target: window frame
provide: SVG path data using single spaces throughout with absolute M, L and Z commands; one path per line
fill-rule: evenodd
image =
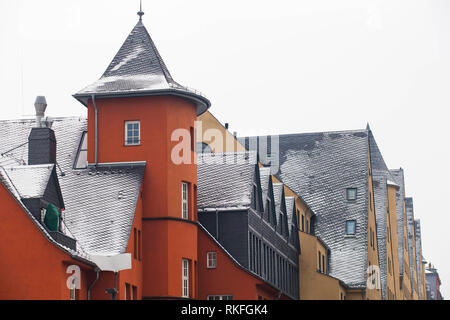
M 351 187 L 346 189 L 346 200 L 349 201 L 356 201 L 358 196 L 358 189 L 355 187 Z M 353 191 L 354 191 L 354 198 L 349 197 L 350 193 L 348 192 Z
M 189 183 L 185 182 L 182 182 L 181 185 L 181 215 L 182 219 L 187 220 L 189 220 Z
M 190 296 L 190 291 L 189 293 L 190 288 L 189 285 L 190 277 L 189 272 L 190 274 L 189 261 L 188 259 L 182 259 L 182 297 L 185 298 L 189 298 Z
M 357 224 L 356 220 L 346 220 L 345 232 L 346 236 L 356 236 L 356 232 Z M 354 231 L 353 233 L 349 233 L 349 223 L 353 223 L 354 225 Z
M 124 136 L 124 146 L 128 147 L 129 146 L 140 146 L 141 144 L 141 121 L 139 120 L 133 120 L 129 121 L 125 121 L 124 126 L 125 135 Z M 133 124 L 138 124 L 138 141 L 137 143 L 133 142 L 134 143 L 128 143 L 128 125 L 135 125 Z M 134 130 L 135 129 L 131 130 L 134 131 Z
M 216 269 L 217 267 L 217 252 L 207 252 L 207 257 L 206 255 L 207 261 L 207 269 Z M 209 263 L 212 262 L 214 263 Z
M 74 163 L 73 164 L 73 169 L 76 170 L 83 170 L 87 168 L 88 166 L 88 133 L 87 131 L 83 131 L 79 144 L 77 151 L 77 152 Z M 78 166 L 79 159 L 82 152 L 85 152 L 86 154 L 86 165 L 87 166 L 83 167 Z M 85 144 L 86 146 L 86 148 L 84 150 L 83 145 Z

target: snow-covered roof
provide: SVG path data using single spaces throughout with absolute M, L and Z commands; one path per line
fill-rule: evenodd
M 20 196 L 21 199 L 39 198 L 43 197 L 44 193 L 46 189 L 54 166 L 52 163 L 48 165 L 40 165 L 18 166 L 10 166 L 4 167 L 4 171 L 8 176 L 11 182 L 14 186 Z
M 60 168 L 59 172 L 64 172 L 64 176 L 59 173 L 58 178 L 65 206 L 65 224 L 77 242 L 77 250 L 83 254 L 98 255 L 112 255 L 126 252 L 127 246 L 140 188 L 144 173 L 144 166 L 127 166 L 110 168 L 102 167 L 94 171 L 89 169 L 75 170 L 73 168 L 83 132 L 87 131 L 87 119 L 83 118 L 74 117 L 55 119 L 52 128 L 55 132 L 57 143 L 57 161 Z M 27 143 L 31 128 L 36 124 L 34 120 L 16 120 L 0 121 L 0 154 L 13 149 L 9 153 L 10 157 L 20 162 L 28 162 L 28 147 Z M 42 192 L 42 182 L 46 178 L 41 176 L 46 171 L 45 166 L 25 166 L 12 170 L 7 168 L 3 169 L 5 174 L 13 177 L 10 181 L 2 179 L 4 183 L 13 195 L 20 198 L 19 193 L 36 195 Z M 22 183 L 15 186 L 13 181 L 23 181 L 25 174 L 30 176 L 29 187 Z
M 73 96 L 86 105 L 93 94 L 97 98 L 119 96 L 173 95 L 183 97 L 195 103 L 197 107 L 197 114 L 199 115 L 205 112 L 210 106 L 210 101 L 197 91 L 181 85 L 176 82 L 171 75 L 142 21 L 139 21 L 133 29 L 112 61 L 100 79 L 85 88 Z
M 286 208 L 288 221 L 288 229 L 290 232 L 293 225 L 294 225 L 293 216 L 295 204 L 295 198 L 293 197 L 285 197 Z
M 404 180 L 404 172 L 402 168 L 398 169 L 391 169 L 390 172 L 393 177 L 395 182 L 399 185 L 399 189 L 396 195 L 397 220 L 398 230 L 397 228 L 398 236 L 398 262 L 400 276 L 404 274 L 404 258 L 403 260 L 404 252 L 404 238 L 403 234 L 404 228 L 406 222 L 404 218 L 405 214 L 404 209 L 405 185 Z
M 414 217 L 414 213 L 413 198 L 409 197 L 406 197 L 405 200 L 406 217 L 407 221 L 406 223 L 407 231 L 407 239 L 409 255 L 410 272 L 411 288 L 414 288 L 414 278 L 413 276 L 414 272 L 417 274 L 416 258 L 414 254 L 418 254 L 415 251 L 415 232 Z
M 278 137 L 279 145 L 279 150 L 272 149 L 272 157 L 279 157 L 280 170 L 275 176 L 297 194 L 301 196 L 316 215 L 315 234 L 326 242 L 331 251 L 330 260 L 330 275 L 343 281 L 351 288 L 364 288 L 366 284 L 368 205 L 368 157 L 369 151 L 367 130 L 354 130 L 350 131 L 328 132 L 282 135 Z M 357 234 L 353 237 L 346 237 L 345 226 L 345 220 L 357 220 Z M 358 200 L 350 202 L 345 201 L 346 188 L 358 188 Z
M 198 155 L 198 206 L 199 210 L 208 209 L 246 209 L 250 208 L 252 201 L 252 194 L 254 177 L 257 164 L 256 153 L 252 152 L 240 152 L 236 153 L 207 153 Z
M 271 169 L 267 167 L 261 167 L 263 168 L 259 168 L 260 178 L 261 187 L 262 191 L 262 196 L 264 208 L 265 211 L 266 209 L 267 201 L 264 201 L 267 199 L 270 181 L 271 177 Z

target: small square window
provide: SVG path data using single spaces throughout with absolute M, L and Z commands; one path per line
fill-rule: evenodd
M 207 267 L 208 269 L 212 269 L 216 268 L 217 264 L 217 256 L 216 252 L 208 252 L 207 255 Z
M 346 193 L 347 200 L 356 200 L 357 196 L 357 189 L 355 188 L 347 188 Z
M 346 234 L 349 235 L 355 235 L 356 233 L 356 221 L 354 220 L 348 220 L 350 221 L 346 221 Z
M 126 122 L 125 123 L 125 145 L 129 146 L 136 145 L 140 145 L 140 121 L 128 121 Z

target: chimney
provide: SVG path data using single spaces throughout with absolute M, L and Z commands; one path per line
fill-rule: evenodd
M 225 123 L 225 129 L 228 130 L 229 128 L 229 123 Z
M 36 126 L 32 129 L 28 139 L 29 142 L 28 147 L 28 164 L 31 165 L 45 164 L 56 163 L 56 140 L 54 132 L 50 127 L 49 129 L 50 123 L 43 121 L 47 105 L 45 97 L 41 96 L 37 96 L 35 104 L 36 116 Z

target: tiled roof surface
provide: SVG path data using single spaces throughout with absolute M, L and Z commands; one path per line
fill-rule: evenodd
M 199 210 L 216 208 L 229 209 L 245 209 L 250 207 L 252 199 L 251 197 L 256 164 L 256 153 L 252 152 L 241 152 L 237 153 L 207 153 L 198 155 L 198 206 Z
M 273 185 L 274 199 L 275 203 L 276 223 L 276 230 L 282 234 L 283 234 L 283 221 L 284 213 L 286 209 L 286 208 L 282 206 L 286 204 L 283 202 L 284 188 L 284 184 L 282 183 L 274 183 Z
M 133 29 L 112 61 L 100 79 L 77 93 L 75 97 L 85 104 L 87 100 L 92 94 L 108 96 L 113 95 L 147 94 L 170 93 L 187 96 L 196 101 L 199 114 L 203 113 L 210 105 L 209 100 L 196 91 L 183 86 L 174 81 L 147 30 L 140 20 Z
M 407 230 L 407 236 L 409 256 L 410 271 L 411 279 L 411 288 L 414 288 L 414 279 L 413 275 L 416 270 L 417 272 L 416 265 L 416 258 L 414 255 L 415 229 L 414 231 L 414 214 L 413 199 L 408 196 L 405 200 L 406 215 L 407 223 L 406 222 Z
M 316 224 L 315 233 L 331 248 L 330 275 L 343 281 L 351 287 L 365 287 L 367 250 L 368 180 L 368 134 L 366 130 L 320 133 L 283 135 L 279 137 L 279 155 L 280 170 L 277 177 L 291 189 L 306 201 L 316 215 Z M 345 237 L 345 220 L 357 219 L 357 233 L 355 237 Z M 346 191 L 349 187 L 358 189 L 358 197 L 356 201 L 349 202 L 345 200 Z M 272 154 L 277 152 L 272 147 Z
M 87 118 L 59 118 L 54 121 L 52 128 L 55 132 L 57 143 L 57 161 L 60 168 L 59 172 L 65 172 L 63 177 L 60 173 L 58 177 L 65 205 L 65 224 L 77 241 L 77 249 L 92 255 L 111 255 L 125 252 L 134 215 L 139 191 L 143 176 L 143 167 L 131 169 L 123 168 L 121 174 L 117 168 L 113 172 L 103 169 L 94 174 L 89 174 L 89 170 L 73 170 L 74 162 L 83 132 L 87 130 Z M 19 120 L 15 121 L 0 121 L 0 154 L 27 142 L 30 131 L 35 124 L 35 120 Z M 27 162 L 28 156 L 28 144 L 9 152 L 11 157 Z
M 395 170 L 389 170 L 394 178 L 395 182 L 399 185 L 399 189 L 396 195 L 397 220 L 398 230 L 397 229 L 398 234 L 398 263 L 399 267 L 400 275 L 403 275 L 404 271 L 404 258 L 403 260 L 404 252 L 404 235 L 403 231 L 405 224 L 404 214 L 405 216 L 404 209 L 404 198 L 405 194 L 404 173 L 403 169 L 399 169 Z
M 379 254 L 380 275 L 382 288 L 382 292 L 383 300 L 386 296 L 387 274 L 387 218 L 386 214 L 387 210 L 387 180 L 386 176 L 385 171 L 381 171 L 373 170 L 373 183 L 374 199 L 374 203 L 377 225 L 377 239 Z
M 420 284 L 423 279 L 422 278 L 421 270 L 422 262 L 422 252 L 421 231 L 421 226 L 420 221 L 421 220 L 417 219 L 414 222 L 415 229 L 415 233 L 416 255 L 416 266 L 418 282 L 419 286 L 418 285 L 419 295 L 419 299 L 421 299 L 423 294 L 424 296 L 425 294 L 426 293 L 422 292 L 422 287 Z
M 10 166 L 4 167 L 4 171 L 8 176 L 11 182 L 14 186 L 18 193 L 21 199 L 40 198 L 43 196 L 49 181 L 54 165 L 50 163 L 50 165 L 17 166 Z
M 294 197 L 285 197 L 286 208 L 287 212 L 288 228 L 288 229 L 290 232 L 293 225 L 294 225 L 293 216 L 294 211 L 295 201 Z
M 263 204 L 264 206 L 264 210 L 266 210 L 266 208 L 267 202 L 264 200 L 267 199 L 268 194 L 269 182 L 270 178 L 271 180 L 270 168 L 268 168 L 262 167 L 264 168 L 259 168 L 260 177 L 262 193 Z
M 399 185 L 394 182 L 395 178 L 391 174 L 386 164 L 379 148 L 371 131 L 369 131 L 369 138 L 370 154 L 373 177 L 374 201 L 376 220 L 376 230 L 378 249 L 380 270 L 380 274 L 382 289 L 382 297 L 386 299 L 387 275 L 387 222 L 387 203 L 388 199 L 387 190 L 387 185 Z

